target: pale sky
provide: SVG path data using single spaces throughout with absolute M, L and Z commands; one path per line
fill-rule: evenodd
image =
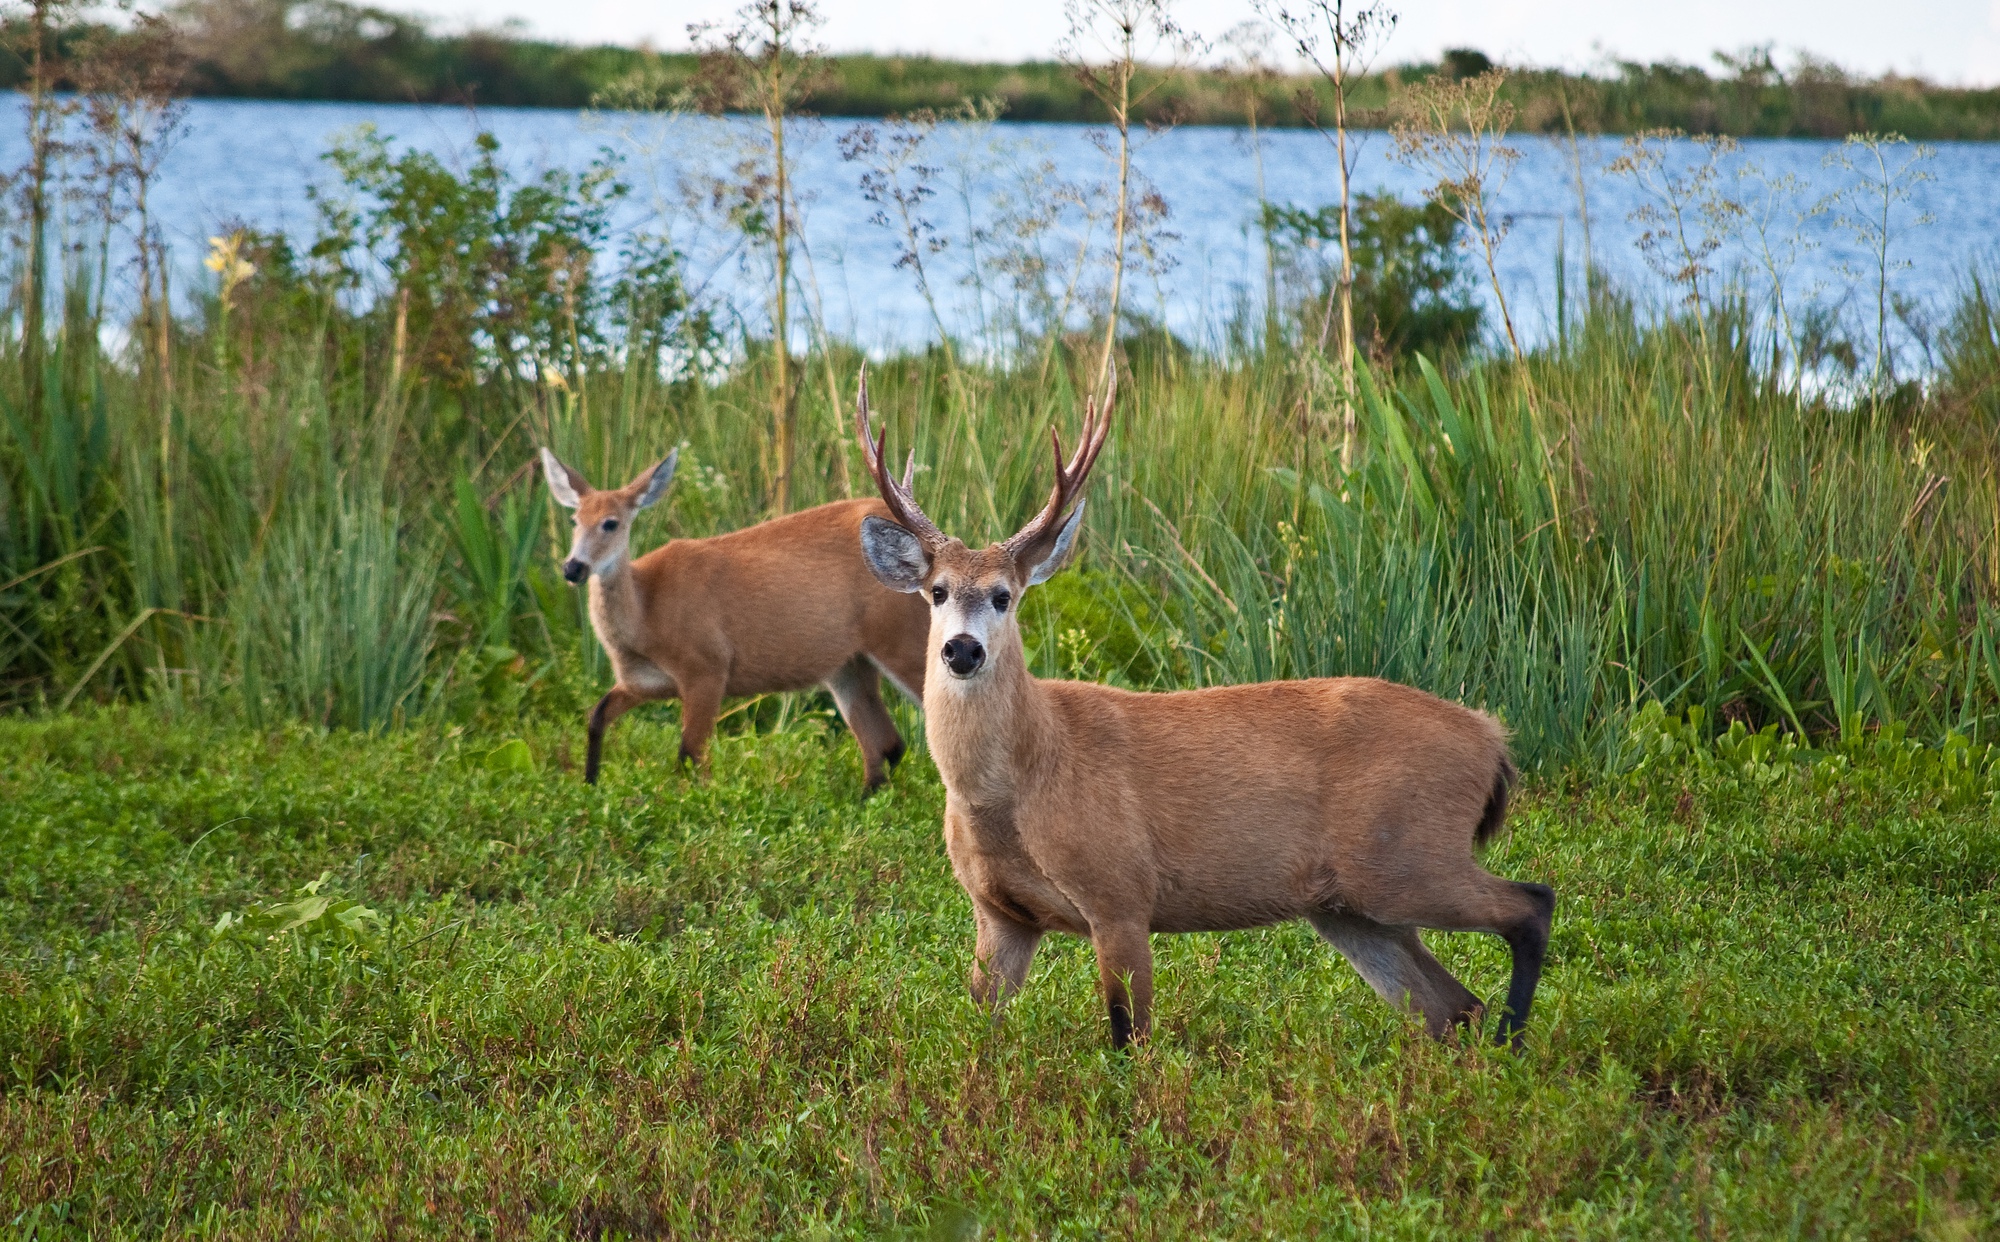
M 1676 59 L 1708 66 L 1711 51 L 1773 42 L 1781 66 L 1800 48 L 1871 75 L 1893 69 L 1955 84 L 2000 84 L 2000 0 L 1667 0 L 1389 0 L 1402 19 L 1383 57 L 1384 63 L 1430 59 L 1445 47 L 1470 45 L 1506 62 L 1585 69 L 1610 57 L 1641 60 Z M 834 50 L 930 54 L 948 58 L 1007 61 L 1048 58 L 1065 29 L 1062 0 L 1021 0 L 974 4 L 921 0 L 821 0 L 824 43 Z M 374 0 L 386 7 L 441 18 L 447 28 L 517 19 L 538 36 L 582 43 L 648 44 L 665 50 L 684 49 L 689 21 L 725 19 L 741 0 L 675 0 L 661 5 L 607 0 Z M 1184 23 L 1212 38 L 1251 14 L 1248 0 L 1181 0 L 1172 7 Z

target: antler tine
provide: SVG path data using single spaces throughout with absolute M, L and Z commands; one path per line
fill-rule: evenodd
M 1051 427 L 1051 436 L 1056 472 L 1056 479 L 1049 501 L 1041 512 L 1003 545 L 1016 554 L 1051 534 L 1079 492 L 1101 450 L 1108 434 L 1110 408 L 1116 389 L 1115 368 L 1101 404 L 1093 397 L 1086 396 L 1084 425 L 1075 451 L 1065 463 L 1060 433 Z
M 883 454 L 886 443 L 886 428 L 878 434 L 874 430 L 868 397 L 866 365 L 860 371 L 857 400 L 856 428 L 867 466 L 879 492 L 895 520 L 929 546 L 940 546 L 948 540 L 914 501 L 912 490 L 914 474 L 914 451 L 910 454 L 901 484 L 897 484 L 884 464 Z

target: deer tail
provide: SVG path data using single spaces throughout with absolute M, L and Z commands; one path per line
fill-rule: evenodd
M 1519 773 L 1504 749 L 1499 758 L 1491 789 L 1475 834 L 1475 846 L 1483 846 L 1503 828 L 1508 806 L 1510 791 Z

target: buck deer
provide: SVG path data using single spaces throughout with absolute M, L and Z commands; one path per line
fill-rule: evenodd
M 947 790 L 944 835 L 954 873 L 973 903 L 976 939 L 970 985 L 975 1000 L 994 1011 L 1024 983 L 1040 939 L 1053 930 L 1091 939 L 1116 1047 L 1148 1034 L 1153 986 L 1149 933 L 1233 930 L 1304 918 L 1389 1002 L 1421 1016 L 1433 1036 L 1481 1019 L 1484 1007 L 1423 945 L 1418 928 L 1495 932 L 1512 947 L 1512 975 L 1498 1036 L 1517 1045 L 1541 973 L 1555 897 L 1546 885 L 1500 880 L 1474 862 L 1474 850 L 1501 828 L 1514 771 L 1500 726 L 1488 716 L 1405 686 L 1367 677 L 1299 680 L 1154 694 L 1031 676 L 1017 620 L 1022 593 L 1056 574 L 1072 552 L 1083 515 L 1082 487 L 1104 444 L 1117 381 L 1112 376 L 1101 407 L 1089 402 L 1081 442 L 1065 464 L 1060 435 L 1053 435 L 1057 475 L 1047 506 L 1013 537 L 978 552 L 939 531 L 913 500 L 910 468 L 899 485 L 883 465 L 884 438 L 874 438 L 864 372 L 857 403 L 856 432 L 890 517 L 868 516 L 859 525 L 866 562 L 883 585 L 929 600 L 931 668 L 923 692 L 928 743 Z
M 717 537 L 674 540 L 634 560 L 629 556 L 632 521 L 664 494 L 676 468 L 677 451 L 618 490 L 598 490 L 544 447 L 540 458 L 556 501 L 575 512 L 575 537 L 561 572 L 572 585 L 590 577 L 589 610 L 596 636 L 612 663 L 617 681 L 590 712 L 585 780 L 597 781 L 604 732 L 620 716 L 641 702 L 679 697 L 682 707 L 680 758 L 701 765 L 723 698 L 825 685 L 862 750 L 867 790 L 878 788 L 905 748 L 880 695 L 880 675 L 885 673 L 913 699 L 923 695 L 928 623 L 922 603 L 880 588 L 855 552 L 861 521 L 888 512 L 880 501 L 859 499 L 830 503 Z

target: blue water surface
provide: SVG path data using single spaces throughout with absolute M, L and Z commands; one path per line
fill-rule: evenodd
M 709 302 L 753 329 L 768 325 L 767 279 L 757 254 L 712 207 L 707 178 L 726 175 L 761 131 L 749 122 L 706 118 L 398 105 L 202 100 L 190 104 L 185 133 L 165 158 L 153 199 L 186 289 L 215 231 L 238 222 L 309 240 L 318 222 L 307 187 L 337 188 L 322 155 L 336 136 L 362 124 L 463 166 L 477 131 L 491 130 L 513 172 L 582 167 L 608 149 L 619 155 L 635 192 L 617 209 L 618 230 L 667 232 L 686 256 L 689 280 Z M 916 209 L 936 230 L 924 253 L 937 315 L 921 295 L 892 217 L 886 227 L 859 187 L 862 167 L 841 157 L 839 138 L 855 121 L 798 121 L 789 132 L 804 215 L 797 336 L 818 326 L 877 352 L 924 343 L 944 327 L 961 340 L 991 339 L 1007 308 L 1004 220 L 1059 197 L 1063 183 L 1107 217 L 1109 168 L 1101 131 L 1075 124 L 943 125 L 920 157 L 936 192 Z M 1243 130 L 1191 126 L 1144 138 L 1134 164 L 1168 208 L 1152 271 L 1143 263 L 1127 276 L 1126 301 L 1196 342 L 1217 343 L 1231 319 L 1255 310 L 1264 289 L 1257 155 Z M 1649 200 L 1633 179 L 1604 171 L 1621 150 L 1619 139 L 1510 138 L 1522 157 L 1493 200 L 1508 229 L 1498 253 L 1499 278 L 1522 336 L 1544 338 L 1556 324 L 1559 254 L 1574 296 L 1584 254 L 1586 205 L 1590 245 L 1601 268 L 1656 307 L 1683 295 L 1648 265 L 1635 243 L 1647 226 L 1632 214 Z M 1927 177 L 1891 208 L 1890 286 L 1919 332 L 1937 324 L 2000 228 L 2000 144 L 1945 143 L 1917 167 Z M 1746 165 L 1796 177 L 1802 188 L 1773 219 L 1772 240 L 1793 259 L 1783 286 L 1799 311 L 1811 300 L 1844 312 L 1852 329 L 1873 333 L 1879 258 L 1858 244 L 1837 205 L 1794 219 L 1853 178 L 1825 163 L 1839 142 L 1753 139 L 1725 163 L 1720 189 L 1755 206 L 1762 183 L 1739 175 Z M 1313 208 L 1338 199 L 1338 169 L 1330 142 L 1309 130 L 1260 133 L 1263 193 L 1271 202 Z M 1387 134 L 1360 135 L 1354 188 L 1419 197 L 1429 178 L 1395 161 Z M 1708 262 L 1763 303 L 1772 286 L 1746 228 Z M 1074 206 L 1041 241 L 1060 274 L 1074 257 L 1080 213 Z M 1101 293 L 1103 236 L 1098 230 L 1078 299 Z M 17 127 L 0 134 L 0 163 L 18 165 L 25 147 Z M 1895 326 L 1904 351 L 1919 349 L 1915 332 Z M 1676 144 L 1676 161 L 1700 157 L 1693 142 Z

